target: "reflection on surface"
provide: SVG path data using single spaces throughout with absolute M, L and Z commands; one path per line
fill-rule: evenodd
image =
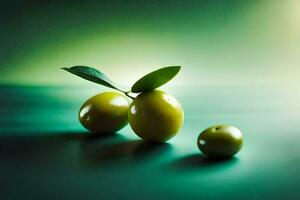
M 158 160 L 166 156 L 172 150 L 172 145 L 167 143 L 149 143 L 142 140 L 131 140 L 126 137 L 119 134 L 104 135 L 90 134 L 87 132 L 63 132 L 51 133 L 47 132 L 43 133 L 41 131 L 40 135 L 30 135 L 28 132 L 27 136 L 10 135 L 0 136 L 0 159 L 6 161 L 5 167 L 11 165 L 18 168 L 22 162 L 23 170 L 29 167 L 35 168 L 37 164 L 47 170 L 52 166 L 67 166 L 71 168 L 77 168 L 79 167 L 83 170 L 87 169 L 81 166 L 92 166 L 96 168 L 101 168 L 105 164 L 109 165 L 124 164 L 131 164 L 139 162 L 144 162 L 145 165 L 148 162 L 158 162 Z
M 106 138 L 97 138 L 90 140 L 86 140 L 81 142 L 81 149 L 83 162 L 92 166 L 98 167 L 104 164 L 116 164 L 121 162 L 123 164 L 135 162 L 140 161 L 147 162 L 150 160 L 156 160 L 162 157 L 171 150 L 172 146 L 167 143 L 149 143 L 142 140 L 129 140 L 123 136 L 117 135 L 112 137 Z
M 175 173 L 180 171 L 182 173 L 194 173 L 198 171 L 198 172 L 202 173 L 204 169 L 208 170 L 212 172 L 216 172 L 216 170 L 226 170 L 227 168 L 234 167 L 234 165 L 238 164 L 238 158 L 234 157 L 229 159 L 214 159 L 208 158 L 204 156 L 199 152 L 194 154 L 187 155 L 173 161 L 168 165 L 168 169 L 173 170 L 174 170 Z

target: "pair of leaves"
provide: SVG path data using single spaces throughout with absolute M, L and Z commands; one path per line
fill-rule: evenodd
M 136 93 L 144 92 L 153 90 L 163 85 L 169 81 L 174 77 L 177 75 L 180 70 L 181 66 L 171 66 L 167 67 L 161 68 L 150 73 L 144 76 L 134 83 L 134 84 L 131 89 L 131 92 Z M 112 88 L 118 90 L 122 92 L 126 92 L 124 90 L 120 89 L 117 85 L 101 72 L 96 69 L 90 67 L 84 66 L 73 66 L 75 67 L 67 68 L 61 68 L 84 79 L 103 85 L 107 87 Z

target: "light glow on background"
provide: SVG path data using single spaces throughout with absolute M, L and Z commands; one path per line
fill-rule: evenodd
M 7 84 L 52 85 L 89 85 L 89 83 L 64 72 L 58 68 L 79 65 L 94 66 L 122 85 L 127 87 L 144 74 L 160 67 L 172 65 L 183 65 L 183 70 L 172 84 L 187 85 L 280 85 L 298 85 L 300 72 L 300 27 L 299 23 L 300 15 L 300 3 L 296 0 L 271 1 L 240 3 L 233 1 L 214 3 L 194 3 L 183 5 L 178 2 L 168 5 L 162 8 L 158 5 L 151 10 L 143 7 L 131 13 L 131 7 L 136 9 L 133 5 L 114 8 L 111 4 L 107 3 L 107 7 L 112 10 L 92 10 L 90 16 L 85 16 L 90 10 L 83 10 L 81 15 L 77 14 L 72 21 L 66 16 L 68 23 L 64 24 L 60 18 L 65 15 L 60 13 L 70 9 L 70 13 L 79 9 L 80 5 L 60 8 L 54 14 L 51 6 L 43 12 L 35 7 L 24 11 L 11 22 L 11 28 L 1 34 L 9 36 L 9 30 L 19 31 L 21 35 L 11 31 L 11 37 L 19 37 L 13 42 L 14 38 L 7 40 L 5 44 L 9 47 L 10 55 L 0 54 L 1 61 L 0 66 L 2 73 L 0 82 Z M 3 48 L 3 53 L 8 50 Z

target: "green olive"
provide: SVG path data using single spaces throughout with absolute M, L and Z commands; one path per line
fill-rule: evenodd
M 127 115 L 129 107 L 129 102 L 125 96 L 116 92 L 105 92 L 94 96 L 89 99 L 84 103 L 79 112 L 78 116 L 81 123 L 84 127 L 92 132 L 103 134 L 115 133 L 127 125 L 128 121 Z
M 231 157 L 237 153 L 242 147 L 243 143 L 243 137 L 241 131 L 237 128 L 233 126 L 222 124 L 224 125 L 216 125 L 209 128 L 203 131 L 199 136 L 197 142 L 199 148 L 203 153 L 204 154 L 210 157 L 217 157 L 226 158 Z
M 168 140 L 176 135 L 182 126 L 183 122 L 184 116 L 183 110 L 180 104 L 176 99 L 176 98 L 162 91 L 154 90 L 155 91 L 144 92 L 138 95 L 132 103 L 129 110 L 128 114 L 128 118 L 130 125 L 135 133 L 140 137 L 148 141 L 157 142 L 163 142 Z

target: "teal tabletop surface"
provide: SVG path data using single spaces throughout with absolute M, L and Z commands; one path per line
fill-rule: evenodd
M 68 199 L 72 200 L 81 199 L 217 199 L 300 199 L 300 94 L 297 88 L 240 86 L 197 86 L 165 90 L 177 97 L 185 111 L 185 123 L 179 134 L 166 143 L 150 144 L 139 139 L 128 126 L 114 135 L 103 137 L 90 135 L 78 122 L 77 113 L 81 105 L 86 99 L 95 94 L 95 90 L 70 87 L 26 87 L 5 85 L 0 87 L 0 200 L 29 199 Z M 201 131 L 210 126 L 219 123 L 231 124 L 240 128 L 244 136 L 244 147 L 232 160 L 208 161 L 199 151 L 196 144 L 197 137 Z

